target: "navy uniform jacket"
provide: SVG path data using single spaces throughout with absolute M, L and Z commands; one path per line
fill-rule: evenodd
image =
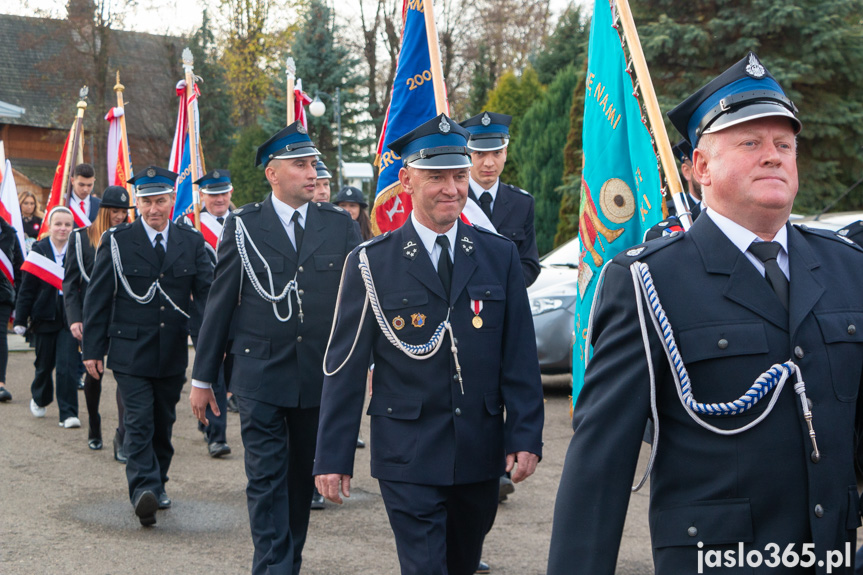
M 299 260 L 269 195 L 263 202 L 247 205 L 237 210 L 226 220 L 211 292 L 205 308 L 192 378 L 209 383 L 215 382 L 228 340 L 233 337 L 229 352 L 234 358 L 230 389 L 234 394 L 279 406 L 308 408 L 320 406 L 323 355 L 332 320 L 342 267 L 347 255 L 360 241 L 351 218 L 344 210 L 326 203 L 309 203 Z M 270 267 L 277 295 L 296 276 L 302 300 L 303 322 L 299 322 L 299 308 L 294 292 L 288 295 L 293 312 L 289 321 L 283 323 L 275 318 L 273 304 L 260 297 L 242 270 L 235 235 L 237 218 L 241 218 L 258 249 Z M 264 264 L 247 240 L 246 247 L 256 276 L 266 290 L 271 291 Z M 288 316 L 288 298 L 277 305 L 281 317 Z
M 374 357 L 373 392 L 367 413 L 371 416 L 371 474 L 378 479 L 424 484 L 449 485 L 479 482 L 499 477 L 503 473 L 506 453 L 526 451 L 541 455 L 544 408 L 534 331 L 518 253 L 512 242 L 491 233 L 459 222 L 453 267 L 451 319 L 463 376 L 464 396 L 460 392 L 449 334 L 435 356 L 426 360 L 412 360 L 385 338 L 369 309 L 356 347 L 346 365 L 337 374 L 325 378 L 314 474 L 353 474 L 355 445 L 366 389 L 365 380 L 370 352 Z M 389 324 L 404 322 L 404 327 L 394 333 L 407 344 L 424 344 L 447 315 L 448 304 L 443 285 L 410 219 L 400 229 L 367 242 L 366 248 L 383 314 Z M 328 350 L 327 369 L 331 371 L 344 361 L 353 343 L 362 310 L 364 287 L 358 269 L 358 248 L 348 258 L 335 331 Z M 471 298 L 483 302 L 481 329 L 472 326 Z
M 524 190 L 500 181 L 498 191 L 494 202 L 491 221 L 498 233 L 514 242 L 518 250 L 526 286 L 532 285 L 540 272 L 539 256 L 536 241 L 534 218 L 534 198 Z M 469 196 L 479 204 L 472 188 Z
M 817 464 L 810 457 L 813 450 L 792 379 L 787 383 L 770 415 L 756 427 L 733 437 L 717 435 L 695 424 L 681 405 L 667 361 L 652 326 L 650 330 L 653 363 L 656 370 L 659 441 L 651 482 L 649 519 L 657 574 L 695 573 L 699 541 L 707 549 L 736 550 L 742 541 L 745 551 L 763 550 L 770 542 L 802 552 L 802 544 L 815 542 L 814 557 L 823 559 L 827 550 L 845 550 L 845 541 L 853 541 L 860 521 L 854 469 L 855 419 L 863 369 L 863 300 L 857 287 L 863 283 L 863 250 L 828 232 L 788 226 L 790 266 L 790 312 L 786 312 L 764 278 L 708 217 L 699 218 L 687 233 L 653 240 L 637 255 L 620 254 L 610 264 L 596 312 L 592 343 L 595 349 L 573 417 L 573 434 L 557 498 L 548 573 L 552 575 L 580 573 L 613 574 L 644 428 L 650 409 L 649 380 L 629 265 L 639 259 L 648 265 L 691 380 L 696 402 L 729 402 L 739 398 L 768 367 L 791 359 L 801 367 L 821 456 Z M 772 393 L 743 415 L 703 418 L 719 428 L 741 427 L 765 410 Z M 764 565 L 747 573 L 777 573 Z M 781 573 L 812 573 L 783 567 Z
M 63 282 L 64 302 L 69 325 L 83 321 L 83 306 L 88 284 L 84 279 L 82 271 L 88 275 L 92 275 L 96 250 L 94 248 L 87 233 L 87 227 L 74 230 L 70 237 L 65 262 L 65 273 Z M 81 257 L 79 262 L 77 254 L 79 243 L 80 245 Z
M 184 312 L 189 313 L 190 295 L 201 302 L 206 300 L 212 276 L 212 266 L 200 233 L 185 224 L 167 223 L 170 227 L 164 263 L 159 267 L 158 258 L 140 219 L 122 224 L 105 232 L 96 255 L 93 272 L 84 301 L 84 323 L 86 331 L 83 343 L 84 360 L 101 359 L 107 353 L 107 367 L 118 372 L 148 378 L 162 378 L 183 373 L 188 365 L 188 350 L 189 320 L 173 308 L 159 291 L 148 304 L 141 304 L 131 298 L 116 276 L 111 255 L 111 236 L 116 238 L 125 275 L 133 292 L 140 296 L 144 295 L 152 283 L 158 278 L 163 289 Z
M 27 326 L 28 317 L 30 321 L 30 331 L 37 333 L 50 333 L 59 331 L 67 328 L 63 306 L 63 296 L 59 294 L 59 290 L 47 282 L 30 273 L 22 273 L 21 281 L 15 308 L 15 325 Z M 32 245 L 31 250 L 45 257 L 51 261 L 55 261 L 50 240 L 47 236 Z

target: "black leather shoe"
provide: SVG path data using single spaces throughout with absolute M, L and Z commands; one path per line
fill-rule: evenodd
M 88 442 L 88 447 L 92 450 L 101 450 L 103 446 L 103 443 L 101 439 L 95 438 L 93 439 L 89 439 Z
M 366 444 L 364 440 L 359 436 L 358 436 L 356 444 L 356 448 L 358 449 L 362 449 L 366 447 Z
M 311 504 L 310 508 L 313 510 L 323 510 L 325 507 L 325 501 L 323 497 L 318 491 L 316 487 L 312 496 Z
M 514 493 L 515 489 L 512 480 L 506 475 L 501 475 L 499 482 L 499 502 L 505 501 L 508 495 Z
M 155 525 L 156 521 L 155 515 L 159 505 L 156 495 L 151 491 L 142 491 L 139 495 L 134 505 L 135 514 L 137 515 L 142 526 L 146 527 Z
M 158 509 L 163 510 L 171 508 L 172 503 L 171 499 L 167 495 L 164 489 L 158 496 Z
M 12 396 L 10 392 L 3 386 L 0 386 L 0 402 L 5 402 L 10 401 L 12 400 Z
M 115 435 L 113 439 L 113 447 L 114 459 L 119 462 L 123 464 L 127 463 L 127 458 L 123 449 L 123 443 L 120 437 L 118 432 L 115 432 Z
M 219 458 L 223 456 L 231 453 L 231 449 L 226 443 L 222 442 L 213 442 L 208 445 L 208 449 L 210 457 L 215 458 Z
M 480 560 L 479 564 L 475 572 L 477 574 L 487 574 L 491 573 L 491 571 L 490 566 L 486 563 L 484 561 Z
M 237 401 L 236 397 L 232 395 L 232 396 L 227 399 L 227 411 L 237 413 L 239 413 Z

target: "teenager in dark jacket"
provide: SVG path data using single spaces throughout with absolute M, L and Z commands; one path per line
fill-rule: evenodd
M 0 317 L 4 323 L 11 317 L 14 308 L 16 287 L 21 284 L 21 273 L 20 268 L 23 262 L 23 255 L 15 229 L 5 221 L 0 218 L 0 246 L 2 273 L 0 273 Z M 0 402 L 6 402 L 12 400 L 12 395 L 5 387 L 8 353 L 7 332 L 5 328 L 0 330 Z

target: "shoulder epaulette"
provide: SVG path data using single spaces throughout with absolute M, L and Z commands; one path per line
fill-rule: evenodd
M 795 224 L 795 228 L 804 233 L 830 239 L 837 242 L 854 248 L 863 252 L 863 248 L 854 241 L 846 236 L 834 231 L 816 227 L 811 227 L 804 224 Z
M 250 203 L 243 206 L 232 211 L 232 214 L 238 216 L 258 211 L 260 210 L 261 204 L 259 201 L 254 203 Z
M 501 185 L 509 188 L 514 191 L 524 195 L 532 197 L 530 193 L 514 185 L 501 182 Z
M 124 222 L 126 223 L 121 223 L 120 225 L 112 227 L 107 230 L 109 232 L 115 233 L 121 231 L 131 228 L 132 224 L 128 222 Z
M 496 232 L 480 226 L 475 224 L 471 224 L 472 228 L 476 230 L 489 235 L 501 238 L 505 237 Z
M 379 243 L 383 241 L 391 235 L 391 232 L 387 231 L 364 242 L 363 242 L 357 246 L 357 249 L 365 248 L 366 247 Z
M 632 247 L 619 253 L 614 259 L 618 263 L 628 266 L 633 262 L 652 254 L 683 238 L 685 232 L 674 231 L 669 234 Z
M 347 211 L 340 207 L 335 205 L 328 202 L 315 202 L 315 205 L 322 210 L 339 213 L 350 217 Z
M 190 231 L 196 233 L 200 233 L 195 227 L 182 221 L 175 222 L 175 224 L 178 228 L 179 228 L 186 231 Z

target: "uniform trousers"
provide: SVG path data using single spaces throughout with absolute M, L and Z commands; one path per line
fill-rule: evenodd
M 126 470 L 130 499 L 134 503 L 141 492 L 148 490 L 158 494 L 164 490 L 164 485 L 168 480 L 168 472 L 174 451 L 171 442 L 172 428 L 176 418 L 176 408 L 185 379 L 185 373 L 159 378 L 147 378 L 113 371 L 120 390 L 125 411 L 125 435 L 123 445 L 127 459 Z
M 306 538 L 310 514 L 310 502 L 314 489 L 313 466 L 320 408 L 294 408 L 280 407 L 238 395 L 238 406 L 241 422 L 241 431 L 245 452 L 245 468 L 248 480 L 246 492 L 251 532 L 255 548 L 252 569 L 252 575 L 296 575 L 300 572 L 302 551 Z
M 379 480 L 382 495 L 395 538 L 402 575 L 472 575 L 479 564 L 484 536 L 491 527 L 498 507 L 499 477 L 491 480 L 468 484 L 444 486 L 425 485 L 383 480 Z
M 35 349 L 35 373 L 31 388 L 31 395 L 38 407 L 45 407 L 51 403 L 54 393 L 54 382 L 51 374 L 56 369 L 56 394 L 59 411 L 59 421 L 78 416 L 77 373 L 77 364 L 80 360 L 77 341 L 66 328 L 62 328 L 58 331 L 33 334 Z

